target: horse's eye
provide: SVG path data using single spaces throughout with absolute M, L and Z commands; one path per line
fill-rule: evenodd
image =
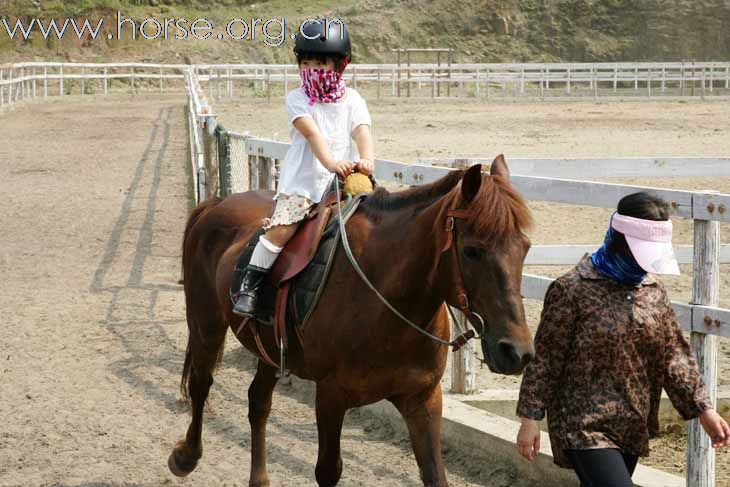
M 476 247 L 469 246 L 465 246 L 464 249 L 464 255 L 468 258 L 474 260 L 479 260 L 482 256 L 483 252 L 482 249 L 480 249 Z

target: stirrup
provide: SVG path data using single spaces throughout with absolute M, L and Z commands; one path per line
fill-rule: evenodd
M 278 343 L 280 352 L 279 361 L 279 367 L 275 375 L 277 379 L 284 377 L 289 377 L 291 373 L 291 370 L 286 369 L 285 364 L 285 348 L 283 343 L 283 339 L 279 339 L 279 345 Z

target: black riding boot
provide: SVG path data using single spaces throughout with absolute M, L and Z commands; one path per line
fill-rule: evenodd
M 249 264 L 245 269 L 241 287 L 238 297 L 233 308 L 233 313 L 240 316 L 250 317 L 254 314 L 259 290 L 264 279 L 270 270 Z

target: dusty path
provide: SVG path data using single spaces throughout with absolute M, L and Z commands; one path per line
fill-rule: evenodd
M 179 401 L 178 387 L 186 336 L 183 293 L 179 284 L 180 240 L 186 214 L 186 130 L 180 96 L 164 99 L 157 97 L 73 98 L 23 106 L 0 117 L 0 197 L 4 203 L 0 218 L 0 316 L 0 486 L 115 487 L 182 485 L 209 486 L 247 486 L 250 436 L 246 416 L 246 391 L 254 362 L 230 339 L 223 365 L 216 376 L 205 423 L 205 454 L 198 469 L 186 480 L 177 480 L 167 471 L 166 459 L 174 442 L 183 436 L 189 420 L 188 406 Z M 417 469 L 407 439 L 356 413 L 348 416 L 343 434 L 344 477 L 340 485 L 419 486 Z M 314 414 L 306 398 L 295 397 L 284 386 L 277 390 L 269 430 L 270 471 L 273 485 L 289 486 L 312 485 L 316 446 Z M 452 486 L 514 485 L 509 473 L 478 461 L 466 462 L 455 452 L 447 454 Z

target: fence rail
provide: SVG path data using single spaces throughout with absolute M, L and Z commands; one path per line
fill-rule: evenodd
M 445 85 L 450 89 L 442 91 L 455 97 L 562 100 L 568 98 L 591 98 L 730 99 L 730 62 L 672 63 L 604 63 L 454 64 L 450 65 L 424 64 L 351 64 L 343 76 L 354 87 L 372 90 L 375 96 L 435 98 L 441 96 L 440 86 Z M 147 63 L 91 63 L 23 62 L 10 64 L 0 64 L 0 107 L 11 105 L 20 100 L 42 96 L 72 94 L 76 89 L 82 96 L 98 89 L 107 95 L 112 83 L 121 83 L 133 93 L 141 89 L 161 91 L 183 89 L 186 71 L 192 69 L 199 82 L 206 85 L 209 98 L 232 97 L 237 94 L 264 96 L 282 96 L 300 83 L 296 65 L 234 64 L 200 64 L 194 65 Z

